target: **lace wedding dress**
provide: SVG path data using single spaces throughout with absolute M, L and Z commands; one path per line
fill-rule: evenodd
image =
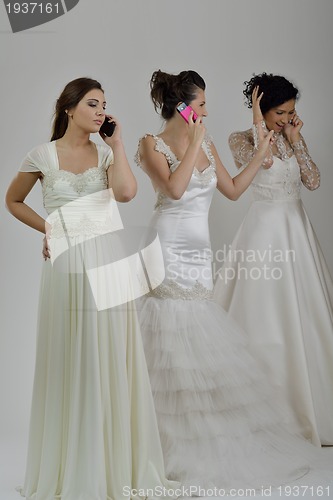
M 277 135 L 272 167 L 268 168 L 261 167 L 251 185 L 253 201 L 230 247 L 214 287 L 214 298 L 246 331 L 253 356 L 261 367 L 272 387 L 278 387 L 283 391 L 301 432 L 316 445 L 333 443 L 333 283 L 318 241 L 301 200 L 301 189 L 302 183 L 309 189 L 316 189 L 319 185 L 319 171 L 310 156 L 303 138 L 292 148 L 281 133 Z M 237 167 L 244 168 L 252 158 L 255 142 L 252 131 L 231 133 L 229 142 Z
M 276 485 L 287 482 L 304 474 L 316 448 L 293 434 L 292 423 L 284 412 L 281 399 L 265 385 L 263 374 L 257 369 L 256 362 L 248 353 L 245 334 L 220 306 L 212 300 L 211 250 L 208 223 L 208 212 L 216 185 L 215 162 L 210 150 L 210 142 L 207 137 L 202 144 L 209 166 L 202 172 L 195 169 L 185 193 L 179 200 L 173 200 L 159 191 L 150 227 L 157 229 L 164 255 L 165 281 L 155 289 L 152 277 L 152 291 L 140 300 L 138 311 L 148 368 L 152 387 L 166 468 L 168 477 L 178 480 L 197 494 L 200 488 L 259 488 L 263 485 Z M 155 150 L 164 155 L 173 173 L 180 162 L 161 137 L 155 136 Z M 144 167 L 140 144 L 135 161 Z
M 41 172 L 44 205 L 52 221 L 51 254 L 57 260 L 44 262 L 41 282 L 36 359 L 26 474 L 24 486 L 18 490 L 29 500 L 116 500 L 134 498 L 129 490 L 151 491 L 158 487 L 169 491 L 180 485 L 165 479 L 164 464 L 153 401 L 136 310 L 131 303 L 107 308 L 98 306 L 92 287 L 89 271 L 110 261 L 112 250 L 103 237 L 117 226 L 109 209 L 109 192 L 107 188 L 107 168 L 114 160 L 109 147 L 97 145 L 98 165 L 80 174 L 60 170 L 55 141 L 37 147 L 28 154 L 20 168 L 21 172 Z M 100 293 L 101 298 L 116 296 L 122 278 L 115 272 L 114 277 Z M 146 498 L 146 494 L 139 494 L 137 498 Z

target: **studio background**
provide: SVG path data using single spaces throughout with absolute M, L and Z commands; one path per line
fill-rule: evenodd
M 54 103 L 66 83 L 79 76 L 89 76 L 100 81 L 105 91 L 108 112 L 117 116 L 122 124 L 124 141 L 128 156 L 138 180 L 138 194 L 131 203 L 119 205 L 124 225 L 145 225 L 150 218 L 155 198 L 149 179 L 134 163 L 138 139 L 147 132 L 158 133 L 163 123 L 154 110 L 149 95 L 149 81 L 153 70 L 160 69 L 174 73 L 187 69 L 197 70 L 205 78 L 208 115 L 205 123 L 224 163 L 232 176 L 237 174 L 227 142 L 230 132 L 251 127 L 251 111 L 245 107 L 242 93 L 244 80 L 248 80 L 253 74 L 264 71 L 285 75 L 299 87 L 302 96 L 296 108 L 304 124 L 302 131 L 312 156 L 321 171 L 322 183 L 319 190 L 310 192 L 303 188 L 302 198 L 317 235 L 332 274 L 333 268 L 332 193 L 333 189 L 332 154 L 332 90 L 333 2 L 329 0 L 251 0 L 167 0 L 80 0 L 79 4 L 67 14 L 43 26 L 16 34 L 11 33 L 4 5 L 0 4 L 1 111 L 0 130 L 2 161 L 1 172 L 1 200 L 26 153 L 35 146 L 49 140 Z M 39 282 L 43 261 L 41 253 L 43 236 L 14 219 L 1 202 L 1 291 L 0 384 L 1 397 L 0 432 L 4 461 L 11 453 L 16 465 L 12 480 L 18 484 L 23 480 L 34 368 Z M 216 191 L 210 214 L 210 223 L 213 251 L 230 244 L 249 206 L 250 194 L 246 193 L 236 202 L 229 201 Z M 45 214 L 39 182 L 26 201 L 41 214 Z M 91 139 L 102 142 L 97 135 Z

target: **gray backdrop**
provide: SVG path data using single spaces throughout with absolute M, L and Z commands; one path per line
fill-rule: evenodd
M 149 96 L 149 80 L 153 71 L 159 68 L 171 72 L 194 68 L 206 79 L 208 116 L 206 123 L 224 163 L 232 175 L 237 174 L 226 142 L 231 131 L 250 127 L 252 113 L 244 106 L 242 97 L 243 81 L 250 78 L 252 73 L 264 71 L 283 74 L 298 85 L 302 94 L 297 109 L 304 122 L 303 132 L 312 155 L 321 170 L 322 186 L 314 193 L 303 189 L 303 200 L 331 270 L 333 272 L 332 194 L 333 178 L 331 161 L 332 139 L 332 80 L 333 0 L 251 0 L 80 0 L 79 4 L 67 14 L 49 23 L 22 33 L 12 34 L 3 4 L 0 5 L 1 108 L 0 135 L 2 143 L 1 200 L 25 153 L 36 145 L 48 140 L 54 103 L 66 83 L 79 76 L 90 76 L 99 80 L 104 87 L 109 110 L 122 121 L 125 145 L 139 184 L 138 196 L 130 203 L 119 207 L 125 224 L 147 224 L 154 202 L 154 194 L 149 181 L 133 161 L 138 139 L 146 132 L 158 132 L 162 123 L 154 111 Z M 5 209 L 2 202 L 1 209 L 1 325 L 0 378 L 1 396 L 0 429 L 3 436 L 21 436 L 23 454 L 25 450 L 29 417 L 35 353 L 35 333 L 41 263 L 42 235 L 16 221 Z M 216 192 L 210 216 L 213 250 L 230 243 L 249 205 L 250 198 L 247 192 L 236 202 L 229 201 Z M 27 201 L 42 214 L 41 189 L 37 184 Z

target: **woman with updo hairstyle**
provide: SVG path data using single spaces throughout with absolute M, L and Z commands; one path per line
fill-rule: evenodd
M 245 169 L 256 153 L 258 145 L 258 132 L 274 132 L 274 142 L 251 184 L 252 203 L 230 247 L 229 255 L 218 274 L 214 289 L 214 298 L 247 332 L 252 353 L 272 386 L 282 390 L 298 425 L 299 431 L 317 446 L 333 445 L 333 282 L 318 241 L 301 200 L 301 188 L 316 190 L 320 184 L 320 173 L 310 154 L 301 132 L 304 125 L 295 107 L 300 93 L 291 81 L 280 75 L 261 73 L 244 82 L 245 103 L 253 112 L 255 126 L 244 131 L 231 133 L 229 143 L 237 167 L 241 170 Z
M 267 154 L 273 132 L 265 135 L 263 129 L 259 130 L 259 147 L 246 168 L 234 178 L 230 176 L 221 161 L 203 122 L 207 116 L 204 79 L 194 71 L 183 71 L 177 75 L 156 71 L 151 78 L 151 97 L 155 108 L 165 120 L 162 132 L 158 134 L 146 134 L 139 142 L 136 160 L 151 180 L 156 196 L 156 204 L 148 230 L 157 232 L 164 257 L 163 265 L 151 253 L 149 273 L 151 291 L 140 299 L 138 309 L 142 335 L 155 404 L 167 475 L 190 489 L 192 496 L 203 496 L 207 488 L 222 488 L 227 492 L 240 487 L 259 488 L 263 485 L 276 485 L 290 481 L 306 473 L 308 461 L 316 448 L 294 434 L 292 424 L 285 413 L 283 402 L 265 383 L 264 376 L 257 368 L 255 360 L 248 353 L 245 334 L 223 309 L 211 300 L 213 287 L 211 263 L 212 258 L 208 222 L 209 207 L 216 188 L 231 200 L 237 199 L 251 183 Z
M 35 147 L 27 154 L 7 191 L 6 200 L 8 209 L 17 219 L 45 235 L 43 252 L 44 260 L 40 293 L 36 359 L 25 484 L 18 489 L 25 498 L 33 500 L 108 500 L 156 498 L 152 491 L 157 488 L 172 492 L 180 485 L 165 478 L 163 458 L 156 417 L 137 315 L 130 298 L 130 286 L 116 266 L 107 266 L 114 261 L 112 232 L 120 228 L 116 201 L 128 202 L 136 195 L 136 181 L 128 162 L 123 145 L 119 120 L 106 112 L 105 96 L 100 83 L 90 78 L 79 78 L 68 83 L 57 100 L 51 141 Z M 24 202 L 37 181 L 41 182 L 44 206 L 48 214 L 46 219 L 38 214 Z M 113 135 L 106 135 L 102 126 L 106 120 L 114 124 Z M 90 134 L 97 133 L 103 141 L 102 145 L 90 140 Z

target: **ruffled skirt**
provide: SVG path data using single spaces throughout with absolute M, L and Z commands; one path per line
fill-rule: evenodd
M 253 358 L 248 353 L 245 334 L 227 315 L 222 308 L 210 300 L 159 299 L 153 296 L 147 296 L 140 300 L 138 310 L 146 357 L 155 404 L 167 476 L 198 492 L 200 488 L 221 488 L 225 489 L 270 486 L 286 483 L 307 473 L 312 460 L 318 456 L 318 449 L 294 433 L 294 421 L 285 408 L 284 400 L 267 385 Z

